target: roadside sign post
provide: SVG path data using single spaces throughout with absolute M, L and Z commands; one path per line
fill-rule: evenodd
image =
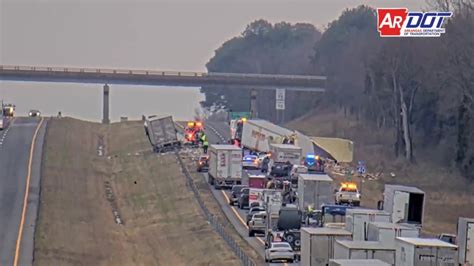
M 286 107 L 285 104 L 286 90 L 284 89 L 276 89 L 276 97 L 275 101 L 276 105 L 277 123 L 283 123 L 284 121 L 284 111 Z

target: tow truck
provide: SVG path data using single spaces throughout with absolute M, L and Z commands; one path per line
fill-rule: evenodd
M 185 138 L 187 142 L 193 145 L 198 145 L 199 143 L 199 137 L 198 135 L 202 132 L 203 128 L 203 123 L 199 121 L 189 121 L 187 124 L 186 128 L 185 126 Z
M 339 205 L 346 204 L 355 206 L 359 206 L 360 205 L 360 201 L 361 195 L 359 192 L 356 184 L 352 182 L 342 182 L 341 185 L 337 191 L 336 189 L 335 199 L 335 203 Z

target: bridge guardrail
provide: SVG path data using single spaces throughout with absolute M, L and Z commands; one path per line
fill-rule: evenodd
M 131 69 L 119 69 L 97 68 L 88 68 L 66 67 L 54 67 L 32 66 L 19 66 L 1 65 L 0 70 L 10 70 L 25 71 L 48 72 L 87 73 L 119 74 L 144 75 L 174 76 L 195 77 L 202 77 L 207 76 L 207 73 L 201 72 L 170 71 L 147 70 Z
M 171 71 L 148 70 L 132 69 L 120 69 L 98 68 L 88 68 L 66 67 L 55 67 L 33 66 L 22 66 L 0 65 L 0 70 L 32 71 L 39 72 L 86 73 L 120 74 L 135 75 L 140 75 L 167 76 L 174 77 L 172 76 L 187 77 L 206 77 L 239 78 L 262 79 L 276 79 L 299 80 L 314 81 L 319 80 L 326 80 L 326 77 L 322 76 L 291 75 L 269 74 L 239 73 L 209 72 L 208 73 L 202 72 Z

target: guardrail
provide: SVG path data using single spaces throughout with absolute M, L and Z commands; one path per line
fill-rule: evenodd
M 167 71 L 146 70 L 132 69 L 118 69 L 96 68 L 87 68 L 65 67 L 55 67 L 33 66 L 22 66 L 0 65 L 0 70 L 23 71 L 43 72 L 64 73 L 92 73 L 115 74 L 120 74 L 143 75 L 150 75 L 173 76 L 188 76 L 193 77 L 204 76 L 208 75 L 206 73 L 198 72 Z
M 182 171 L 186 178 L 186 184 L 192 191 L 206 218 L 209 222 L 214 230 L 221 236 L 236 255 L 244 266 L 254 266 L 255 264 L 252 260 L 240 247 L 231 235 L 226 231 L 224 227 L 214 216 L 209 210 L 202 199 L 198 190 L 185 164 L 180 156 L 178 151 L 176 151 L 175 154 L 182 169 Z

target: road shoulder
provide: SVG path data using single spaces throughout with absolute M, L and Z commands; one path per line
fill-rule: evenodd
M 40 189 L 41 174 L 44 142 L 45 142 L 45 136 L 48 125 L 48 121 L 46 118 L 42 124 L 35 141 L 35 146 L 33 152 L 31 179 L 30 180 L 25 221 L 23 225 L 23 232 L 19 257 L 19 265 L 32 265 L 34 258 L 34 239 L 37 219 L 39 211 Z

